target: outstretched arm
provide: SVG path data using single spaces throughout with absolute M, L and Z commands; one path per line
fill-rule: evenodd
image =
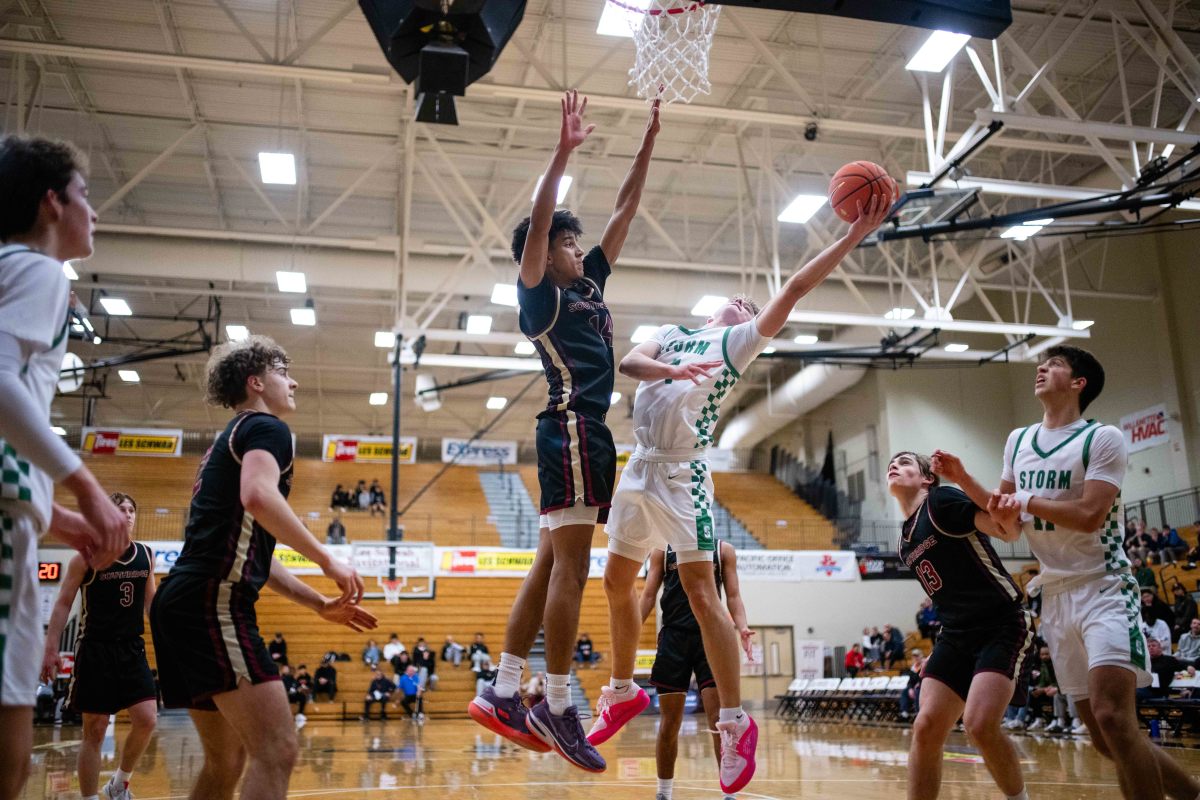
M 52 682 L 61 670 L 61 660 L 59 656 L 59 643 L 77 593 L 87 572 L 87 565 L 82 555 L 75 555 L 69 562 L 50 618 L 45 637 L 41 676 L 45 682 Z
M 573 90 L 566 93 L 561 101 L 562 115 L 560 138 L 535 195 L 526 242 L 520 265 L 520 280 L 527 289 L 540 285 L 544 276 L 549 246 L 548 237 L 556 201 L 558 185 L 565 171 L 571 152 L 582 143 L 594 129 L 594 125 L 583 126 L 583 116 L 587 103 L 586 95 L 580 102 L 577 91 Z
M 651 381 L 667 379 L 678 380 L 689 380 L 698 385 L 711 376 L 713 371 L 720 368 L 723 363 L 720 359 L 686 364 L 665 364 L 656 360 L 662 348 L 656 341 L 646 341 L 636 347 L 622 359 L 619 368 L 620 374 L 642 381 Z
M 343 603 L 340 598 L 331 598 L 324 596 L 289 572 L 285 566 L 277 560 L 272 559 L 267 585 L 274 591 L 289 600 L 313 611 L 328 621 L 344 625 L 358 632 L 373 629 L 377 626 L 376 617 L 359 605 Z
M 770 338 L 778 335 L 788 321 L 788 316 L 800 299 L 821 283 L 860 242 L 886 219 L 892 204 L 891 200 L 879 202 L 879 195 L 873 195 L 866 208 L 859 204 L 859 216 L 844 236 L 832 244 L 802 267 L 785 282 L 781 289 L 764 307 L 757 317 L 757 329 L 762 336 Z M 893 197 L 896 190 L 892 181 Z
M 648 171 L 657 134 L 660 128 L 660 99 L 656 98 L 653 102 L 641 145 L 618 193 L 613 214 L 605 229 L 600 242 L 601 249 L 610 265 L 615 264 L 618 259 L 629 230 L 630 225 L 637 212 Z
M 931 456 L 931 470 L 944 480 L 957 484 L 973 503 L 981 510 L 976 513 L 975 523 L 978 530 L 990 536 L 1009 542 L 1018 540 L 1021 535 L 1019 509 L 1010 503 L 1002 502 L 1003 495 L 999 492 L 986 489 L 968 472 L 960 459 L 951 453 L 938 449 Z

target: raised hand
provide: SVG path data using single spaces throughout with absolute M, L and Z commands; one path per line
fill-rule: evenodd
M 377 619 L 373 614 L 359 605 L 345 603 L 339 598 L 327 598 L 322 608 L 318 610 L 317 614 L 327 621 L 337 624 L 346 626 L 357 632 L 362 632 L 376 628 L 378 624 Z
M 934 451 L 931 457 L 931 469 L 935 475 L 953 483 L 960 483 L 966 472 L 962 462 L 958 457 L 940 449 Z
M 691 380 L 694 384 L 699 385 L 706 379 L 712 377 L 712 373 L 723 366 L 724 361 L 718 360 L 702 362 L 694 362 L 687 364 L 673 365 L 670 369 L 670 379 L 675 380 Z
M 661 96 L 654 98 L 647 122 L 644 138 L 655 138 L 660 129 L 660 118 Z
M 579 98 L 577 90 L 572 90 L 565 93 L 561 101 L 562 111 L 562 121 L 560 135 L 560 146 L 569 151 L 581 145 L 595 128 L 595 124 L 584 125 L 583 117 L 587 104 L 587 97 Z
M 851 225 L 848 236 L 856 241 L 860 241 L 880 226 L 888 217 L 896 195 L 896 183 L 889 177 L 890 189 L 887 197 L 882 199 L 879 194 L 873 194 L 865 209 L 861 201 L 857 201 L 858 217 Z

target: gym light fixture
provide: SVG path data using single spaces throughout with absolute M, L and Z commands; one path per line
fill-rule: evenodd
M 1001 239 L 1013 239 L 1019 241 L 1024 241 L 1035 235 L 1045 227 L 1055 221 L 1051 218 L 1028 221 L 1011 227 L 1001 233 Z
M 693 307 L 690 313 L 694 316 L 706 318 L 710 316 L 719 308 L 729 301 L 726 296 L 704 295 Z
M 556 200 L 556 204 L 562 204 L 573 181 L 572 175 L 563 175 L 560 179 L 557 190 Z M 531 201 L 535 198 L 544 178 L 544 175 L 540 175 L 531 197 Z
M 78 274 L 69 261 L 63 262 L 63 270 L 64 274 L 68 279 L 73 281 L 79 279 Z
M 825 195 L 811 194 L 801 194 L 796 196 L 782 212 L 778 215 L 777 220 L 781 222 L 802 224 L 807 222 L 829 201 Z
M 529 341 L 522 341 L 515 344 L 514 348 L 514 352 L 519 355 L 532 355 L 537 351 L 533 343 Z
M 515 283 L 496 283 L 493 288 L 491 295 L 491 302 L 498 305 L 513 307 L 518 306 L 517 293 L 517 289 Z
M 133 313 L 129 305 L 124 299 L 111 297 L 102 297 L 100 300 L 101 305 L 108 314 L 114 316 L 129 316 Z
M 490 315 L 471 315 L 467 317 L 466 328 L 466 333 L 474 335 L 485 335 L 490 333 L 493 319 Z
M 508 402 L 507 398 L 499 396 L 491 396 L 486 402 L 487 409 L 492 410 L 500 410 L 504 409 Z
M 128 383 L 140 383 L 140 374 L 135 370 L 118 370 L 118 374 L 121 380 Z
M 1075 330 L 1079 331 L 1086 330 L 1094 325 L 1094 320 L 1075 320 L 1071 323 L 1071 327 Z
M 231 341 L 240 341 L 246 339 L 250 333 L 246 326 L 234 324 L 226 324 L 226 330 L 227 338 Z
M 645 15 L 631 8 L 644 9 L 649 5 L 649 0 L 623 0 L 622 5 L 630 7 L 625 9 L 612 2 L 605 2 L 603 11 L 599 20 L 596 32 L 602 35 L 632 38 L 632 25 L 641 23 L 644 19 Z
M 301 272 L 281 271 L 277 271 L 276 274 L 278 289 L 282 292 L 293 293 L 305 293 L 307 290 L 305 273 Z
M 761 352 L 764 354 L 773 354 L 778 350 L 773 346 L 768 346 Z
M 389 349 L 395 347 L 395 334 L 390 331 L 376 331 L 374 335 L 374 343 L 376 347 Z
M 884 317 L 889 320 L 906 320 L 912 318 L 915 314 L 915 309 L 904 307 L 895 307 L 884 314 Z
M 369 396 L 369 405 L 378 406 L 386 405 L 388 401 L 388 394 L 385 392 L 372 392 Z
M 316 322 L 315 309 L 311 307 L 304 307 L 300 308 L 294 308 L 290 310 L 291 321 L 294 325 L 303 326 L 315 326 Z
M 630 341 L 636 344 L 639 344 L 646 341 L 657 331 L 659 326 L 653 325 L 640 325 L 635 330 L 631 337 Z
M 917 52 L 906 65 L 906 70 L 938 73 L 942 72 L 950 62 L 970 39 L 970 35 L 937 30 L 933 32 Z
M 51 432 L 61 436 L 66 436 L 66 431 L 63 427 L 59 426 L 51 426 Z
M 950 343 L 944 346 L 945 351 L 953 353 L 957 353 L 966 352 L 970 347 L 966 344 L 960 343 Z
M 800 334 L 795 336 L 793 340 L 796 344 L 807 345 L 813 345 L 819 343 L 819 336 L 812 334 Z
M 613 391 L 610 396 L 610 405 L 615 405 L 623 396 L 621 392 L 617 391 Z
M 262 182 L 268 184 L 295 185 L 297 181 L 294 154 L 288 153 L 259 152 L 258 157 Z

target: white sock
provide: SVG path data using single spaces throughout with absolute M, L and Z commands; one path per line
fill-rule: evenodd
M 657 789 L 656 793 L 664 796 L 667 800 L 671 800 L 672 795 L 673 779 L 667 779 L 657 778 Z
M 94 794 L 86 797 L 84 797 L 80 800 L 99 800 L 99 798 L 98 794 Z
M 609 685 L 613 690 L 615 694 L 624 695 L 633 693 L 633 682 L 632 678 L 628 679 L 618 679 L 614 677 L 610 677 Z
M 502 652 L 495 682 L 495 691 L 497 695 L 503 698 L 511 697 L 518 692 L 526 660 L 506 652 Z
M 570 705 L 569 674 L 557 675 L 546 673 L 546 698 L 551 714 L 562 715 Z
M 722 708 L 720 709 L 718 722 L 740 722 L 744 714 L 743 708 L 739 706 L 734 708 Z
M 1007 800 L 1029 800 L 1027 792 L 1025 788 L 1023 788 L 1018 794 L 1010 796 L 1006 796 Z
M 113 775 L 113 780 L 119 787 L 127 788 L 132 776 L 132 772 L 126 772 L 118 768 Z

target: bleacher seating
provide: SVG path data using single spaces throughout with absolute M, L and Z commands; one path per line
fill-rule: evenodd
M 539 513 L 527 490 L 520 474 L 511 470 L 503 472 L 480 470 L 478 476 L 481 486 L 489 505 L 490 514 L 498 530 L 501 546 L 515 548 L 536 548 L 539 534 Z
M 766 549 L 828 549 L 834 546 L 836 530 L 833 524 L 826 519 L 771 475 L 749 472 L 719 472 L 713 474 L 716 498 L 746 529 Z

